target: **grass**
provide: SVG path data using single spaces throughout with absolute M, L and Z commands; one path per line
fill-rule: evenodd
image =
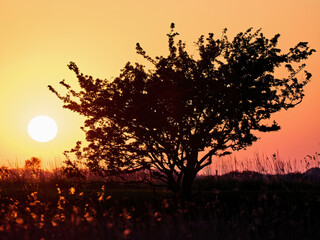
M 295 159 L 286 159 L 277 152 L 271 156 L 267 156 L 267 155 L 256 152 L 252 157 L 240 160 L 235 156 L 227 156 L 216 159 L 213 164 L 203 170 L 202 173 L 204 175 L 215 175 L 217 172 L 219 176 L 227 173 L 231 171 L 255 171 L 264 174 L 286 174 L 300 172 L 304 172 L 311 168 L 320 168 L 320 153 L 315 152 L 314 154 L 308 155 L 302 159 L 299 160 Z
M 2 173 L 2 178 L 0 184 L 0 239 L 134 239 L 230 239 L 320 239 L 320 182 L 305 177 L 301 174 L 294 177 L 286 175 L 272 176 L 241 174 L 231 174 L 220 176 L 199 177 L 194 184 L 194 197 L 188 201 L 178 198 L 165 189 L 154 189 L 145 185 L 136 184 L 132 185 L 120 183 L 107 183 L 97 179 L 68 179 L 58 172 L 33 172 L 29 170 L 7 170 L 7 174 Z

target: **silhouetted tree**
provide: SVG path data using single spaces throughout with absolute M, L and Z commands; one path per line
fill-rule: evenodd
M 25 160 L 25 169 L 30 169 L 34 172 L 39 171 L 41 166 L 41 160 L 39 158 L 35 157 L 31 157 L 31 159 L 29 159 Z
M 151 58 L 138 43 L 136 47 L 137 52 L 151 63 L 153 67 L 149 70 L 139 63 L 127 63 L 119 76 L 112 81 L 98 79 L 82 74 L 76 64 L 72 62 L 67 66 L 76 74 L 81 90 L 76 91 L 64 81 L 59 83 L 67 89 L 67 94 L 62 96 L 52 86 L 48 86 L 63 102 L 65 107 L 86 117 L 84 129 L 88 146 L 82 148 L 79 142 L 73 151 L 81 156 L 90 170 L 101 175 L 125 173 L 147 168 L 155 179 L 165 182 L 171 190 L 190 196 L 192 184 L 198 172 L 212 163 L 212 157 L 230 154 L 230 150 L 238 150 L 251 145 L 257 138 L 257 132 L 277 131 L 281 128 L 275 121 L 271 124 L 267 122 L 272 113 L 291 108 L 300 103 L 304 95 L 303 88 L 311 78 L 311 74 L 307 72 L 298 81 L 297 76 L 305 66 L 294 64 L 308 58 L 315 50 L 309 48 L 307 42 L 301 42 L 284 54 L 277 47 L 279 33 L 269 40 L 259 30 L 255 32 L 250 29 L 243 33 L 239 33 L 233 40 L 229 41 L 224 30 L 221 38 L 217 39 L 210 33 L 207 38 L 201 36 L 197 42 L 198 55 L 194 56 L 188 54 L 185 45 L 182 41 L 175 42 L 177 34 L 172 23 L 171 31 L 168 35 L 169 55 Z M 280 78 L 276 77 L 274 71 L 282 65 L 288 77 Z

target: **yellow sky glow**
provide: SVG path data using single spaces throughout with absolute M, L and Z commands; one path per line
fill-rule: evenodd
M 46 87 L 50 84 L 58 88 L 59 82 L 63 79 L 70 83 L 75 83 L 75 77 L 66 67 L 70 60 L 76 62 L 83 73 L 101 78 L 109 78 L 117 76 L 127 61 L 144 62 L 135 52 L 136 41 L 152 56 L 167 54 L 167 39 L 170 23 L 174 22 L 182 40 L 186 41 L 188 48 L 191 52 L 195 50 L 193 44 L 201 34 L 212 32 L 219 36 L 224 28 L 228 28 L 230 38 L 240 31 L 244 31 L 250 27 L 259 28 L 269 37 L 277 33 L 281 34 L 279 46 L 285 50 L 301 41 L 308 41 L 311 47 L 318 51 L 307 62 L 307 68 L 313 75 L 312 81 L 306 88 L 304 101 L 294 109 L 278 113 L 275 117 L 283 128 L 280 132 L 263 134 L 261 139 L 248 150 L 253 151 L 257 150 L 268 154 L 278 150 L 283 156 L 300 158 L 320 150 L 320 72 L 319 68 L 320 36 L 319 24 L 320 20 L 320 0 L 306 0 L 302 2 L 297 0 L 272 0 L 268 1 L 246 0 L 228 0 L 224 1 L 206 0 L 195 1 L 187 0 L 168 1 L 126 0 L 117 1 L 95 0 L 42 1 L 38 0 L 0 0 L 0 27 L 1 31 L 0 50 L 0 165 L 14 165 L 18 162 L 22 166 L 25 160 L 33 156 L 39 157 L 47 162 L 63 162 L 62 152 L 73 147 L 76 141 L 84 139 L 80 127 L 84 119 L 69 111 L 61 108 L 62 104 Z M 38 143 L 29 138 L 27 130 L 28 122 L 37 115 L 45 115 L 52 116 L 60 127 L 56 138 L 45 144 Z

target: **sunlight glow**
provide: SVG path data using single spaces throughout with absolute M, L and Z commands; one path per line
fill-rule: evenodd
M 34 140 L 38 142 L 47 142 L 55 138 L 58 130 L 56 122 L 51 118 L 47 116 L 37 116 L 31 120 L 28 126 L 28 132 L 30 137 Z

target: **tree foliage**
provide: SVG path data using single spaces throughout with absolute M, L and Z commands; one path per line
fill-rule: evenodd
M 169 56 L 150 57 L 138 43 L 136 47 L 137 53 L 153 65 L 148 71 L 139 63 L 127 63 L 119 76 L 112 81 L 98 79 L 82 74 L 76 64 L 72 62 L 67 66 L 76 74 L 81 90 L 76 91 L 64 81 L 59 83 L 67 89 L 67 95 L 61 95 L 52 86 L 48 87 L 64 102 L 64 107 L 86 117 L 83 129 L 86 134 L 87 146 L 81 147 L 80 142 L 74 150 L 91 171 L 103 175 L 124 173 L 148 168 L 154 177 L 165 183 L 174 191 L 181 191 L 186 194 L 190 193 L 192 183 L 197 173 L 212 162 L 212 156 L 222 156 L 251 145 L 257 140 L 257 132 L 279 131 L 279 124 L 267 121 L 273 113 L 296 106 L 304 98 L 303 89 L 312 76 L 306 70 L 298 81 L 298 74 L 306 65 L 299 62 L 308 58 L 315 50 L 309 48 L 307 42 L 301 42 L 284 54 L 277 46 L 279 34 L 269 39 L 264 36 L 261 30 L 253 31 L 249 29 L 236 35 L 232 41 L 228 40 L 225 29 L 221 38 L 216 39 L 211 32 L 207 37 L 201 36 L 196 43 L 199 55 L 193 56 L 188 53 L 184 42 L 175 40 L 178 35 L 172 23 L 171 31 L 168 35 Z M 286 71 L 287 77 L 281 78 L 276 76 L 275 70 L 281 67 Z M 72 166 L 70 159 L 68 164 Z

